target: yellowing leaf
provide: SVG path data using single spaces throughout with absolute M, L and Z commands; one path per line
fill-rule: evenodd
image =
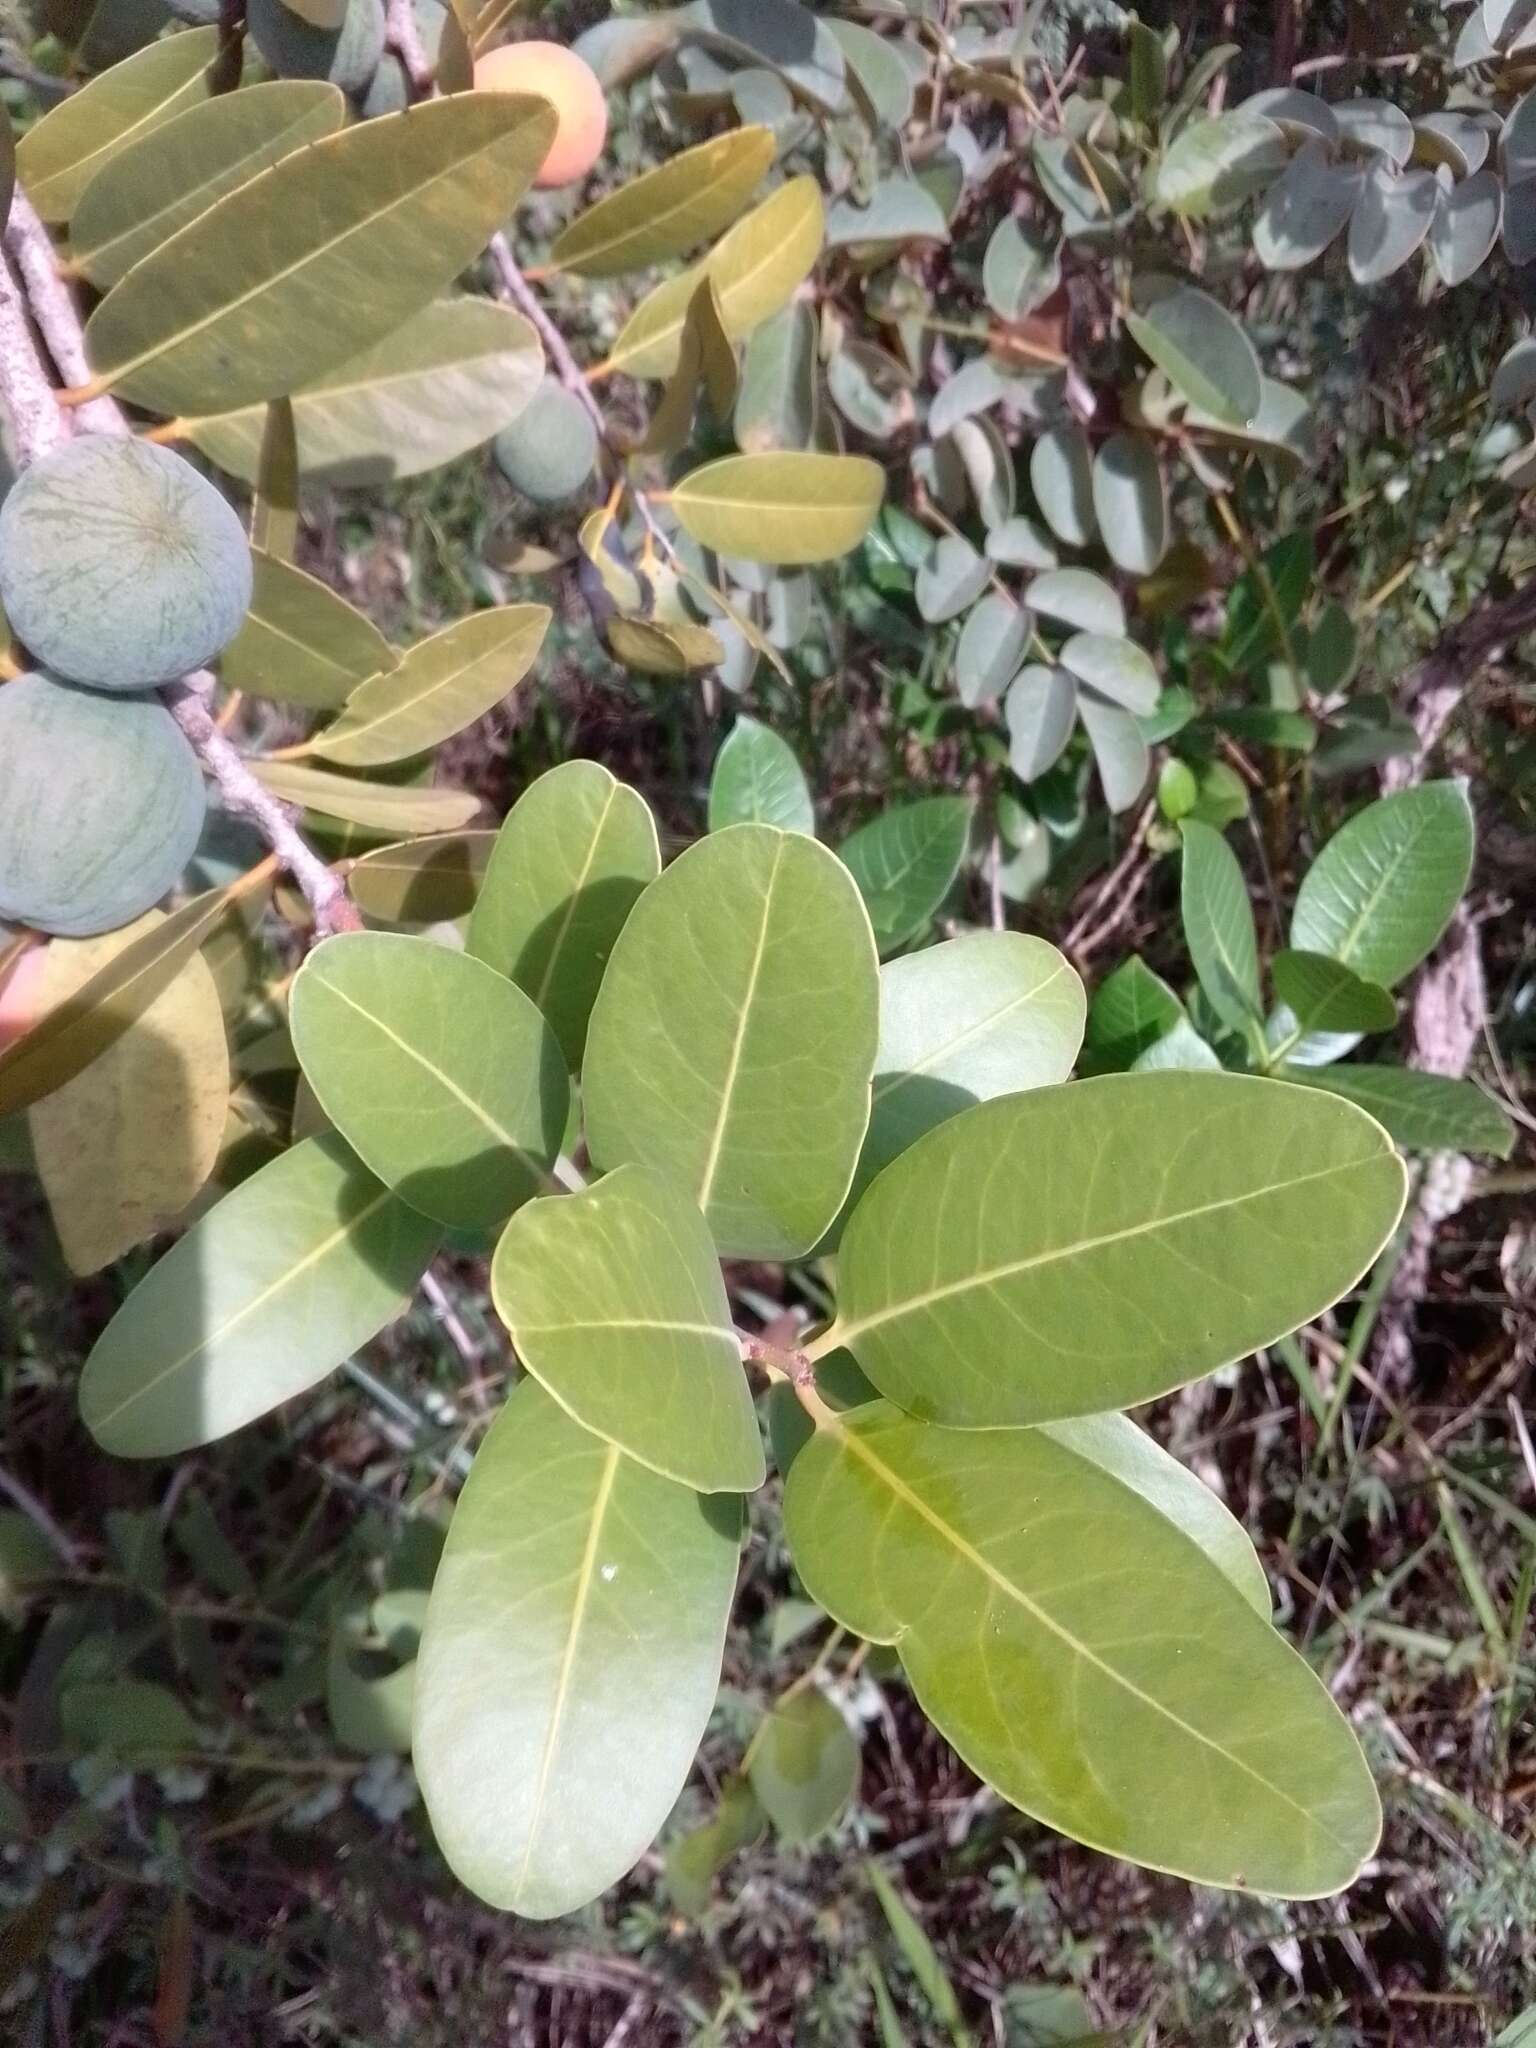
M 609 622 L 607 635 L 612 654 L 622 665 L 636 672 L 676 678 L 718 666 L 724 658 L 724 650 L 717 636 L 707 628 L 683 622 L 674 623 L 619 617 Z
M 511 692 L 527 673 L 542 643 L 551 615 L 544 605 L 518 605 L 472 613 L 407 651 L 389 671 L 376 675 L 355 690 L 341 716 L 309 745 L 312 756 L 354 767 L 376 766 L 423 754 L 476 721 Z
M 348 128 L 286 158 L 225 197 L 134 267 L 97 308 L 86 329 L 86 348 L 100 385 L 153 410 L 176 414 L 210 413 L 284 394 L 382 339 L 430 301 L 477 255 L 529 184 L 553 137 L 554 110 L 541 100 L 490 92 L 453 95 Z
M 253 548 L 253 591 L 250 609 L 241 630 L 219 661 L 224 683 L 243 692 L 320 710 L 342 705 L 366 678 L 395 665 L 399 657 L 371 622 L 324 583 L 271 554 Z
M 810 272 L 823 243 L 824 219 L 820 188 L 811 176 L 791 179 L 739 221 L 700 264 L 659 286 L 641 304 L 622 329 L 605 367 L 639 377 L 664 378 L 675 368 L 688 307 L 702 275 L 715 283 L 726 331 L 737 341 L 786 304 Z
M 449 832 L 468 823 L 480 810 L 480 799 L 469 792 L 444 787 L 397 785 L 326 772 L 299 763 L 252 760 L 251 767 L 258 780 L 281 800 L 363 828 L 406 835 Z
M 171 1223 L 191 1202 L 212 1170 L 223 1138 L 229 1089 L 229 1066 L 219 994 L 207 962 L 194 954 L 167 986 L 102 1056 L 29 1112 L 34 1155 L 68 1265 L 76 1274 L 94 1273 Z M 65 999 L 145 932 L 164 925 L 164 914 L 153 910 L 136 923 L 101 937 L 80 941 L 55 940 L 47 949 L 38 1000 L 47 1006 Z
M 704 547 L 732 557 L 781 565 L 808 564 L 837 558 L 854 548 L 873 524 L 883 498 L 885 477 L 880 466 L 868 458 L 793 451 L 725 457 L 691 472 L 672 491 L 672 505 L 683 528 Z
M 601 200 L 562 231 L 552 248 L 549 265 L 591 277 L 611 277 L 679 255 L 729 225 L 773 160 L 775 144 L 771 130 L 754 125 L 726 132 L 675 156 Z

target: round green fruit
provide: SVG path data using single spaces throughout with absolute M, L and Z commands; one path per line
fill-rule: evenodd
M 360 105 L 361 116 L 366 119 L 403 110 L 411 99 L 404 67 L 396 55 L 386 52 L 374 74 Z M 424 56 L 435 71 L 437 65 L 447 8 L 438 0 L 414 0 L 414 12 Z
M 591 476 L 597 460 L 598 444 L 595 428 L 583 405 L 556 378 L 546 376 L 533 398 L 516 420 L 494 438 L 494 456 L 506 479 L 529 498 L 541 503 L 560 503 L 572 497 Z
M 178 678 L 210 662 L 238 632 L 252 597 L 250 546 L 232 508 L 190 464 L 170 450 L 124 436 L 84 435 L 26 471 L 0 506 L 0 601 L 12 630 L 41 667 L 99 690 L 133 692 Z
M 52 934 L 77 938 L 119 928 L 149 909 L 174 886 L 198 844 L 206 813 L 206 792 L 197 759 L 167 709 L 153 696 L 107 695 L 40 673 L 28 673 L 0 687 L 0 917 Z
M 277 0 L 247 0 L 246 24 L 261 56 L 279 77 L 328 80 L 347 93 L 362 93 L 368 86 L 384 54 L 385 20 L 383 0 L 349 0 L 340 30 L 318 29 Z

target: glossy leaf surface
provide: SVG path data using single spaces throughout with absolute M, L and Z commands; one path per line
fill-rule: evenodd
M 1469 880 L 1474 848 L 1473 812 L 1464 786 L 1453 781 L 1430 782 L 1377 800 L 1355 815 L 1326 845 L 1301 882 L 1292 919 L 1291 944 L 1295 949 L 1332 956 L 1366 980 L 1390 989 L 1426 957 L 1445 930 Z
M 942 904 L 956 880 L 969 838 L 973 807 L 966 798 L 941 796 L 893 806 L 854 833 L 840 848 L 841 859 L 855 879 L 864 898 L 881 952 L 888 951 L 922 931 Z

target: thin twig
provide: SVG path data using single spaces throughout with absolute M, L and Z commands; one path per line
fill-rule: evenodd
M 431 92 L 434 82 L 434 69 L 425 52 L 414 8 L 414 0 L 386 0 L 386 43 L 398 56 L 414 96 L 425 96 Z
M 9 261 L 0 261 L 0 393 L 12 419 L 18 464 L 23 468 L 62 447 L 75 430 L 127 434 L 128 421 L 116 401 L 104 396 L 68 412 L 59 405 L 27 317 L 29 310 L 60 378 L 73 385 L 91 380 L 79 314 L 71 291 L 59 274 L 50 238 L 26 195 L 18 185 L 3 238 Z M 344 882 L 309 846 L 296 829 L 291 811 L 258 782 L 207 707 L 214 680 L 206 669 L 165 687 L 160 694 L 230 813 L 246 818 L 261 834 L 310 903 L 319 935 L 361 928 L 361 918 L 347 896 Z M 13 263 L 26 289 L 18 291 Z
M 33 1524 L 70 1570 L 80 1568 L 81 1556 L 78 1547 L 41 1501 L 5 1468 L 0 1466 L 0 1489 Z
M 1392 792 L 1422 780 L 1427 759 L 1474 678 L 1500 648 L 1536 629 L 1536 582 L 1535 578 L 1507 598 L 1485 602 L 1444 633 L 1428 655 L 1408 672 L 1397 692 L 1398 701 L 1413 723 L 1418 743 L 1411 754 L 1389 757 L 1382 770 L 1383 791 Z
M 1089 942 L 1090 933 L 1096 941 L 1103 935 L 1093 929 L 1100 920 L 1100 914 L 1108 905 L 1111 918 L 1117 922 L 1119 915 L 1128 904 L 1128 893 L 1122 894 L 1118 905 L 1111 900 L 1125 890 L 1156 813 L 1156 800 L 1149 800 L 1139 817 L 1124 853 L 1061 941 L 1061 950 L 1069 956 L 1091 949 Z
M 609 426 L 589 387 L 588 381 L 566 342 L 522 274 L 504 234 L 495 235 L 489 245 L 489 252 L 501 291 L 536 328 L 557 378 L 583 405 L 604 445 L 610 445 Z

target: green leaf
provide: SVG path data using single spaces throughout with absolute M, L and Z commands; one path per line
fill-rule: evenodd
M 885 246 L 925 241 L 944 242 L 948 240 L 946 213 L 936 197 L 916 178 L 898 175 L 877 179 L 865 204 L 856 203 L 850 196 L 838 200 L 827 210 L 826 235 L 828 247 L 879 251 Z
M 1337 1103 L 1311 1118 L 1267 1094 L 1265 1080 L 1226 1074 L 1166 1072 L 1104 1078 L 985 1102 L 932 1130 L 881 1175 L 856 1208 L 841 1241 L 837 1318 L 812 1355 L 846 1344 L 881 1392 L 914 1414 L 960 1427 L 1018 1426 L 1135 1405 L 1246 1355 L 1330 1306 L 1370 1264 L 1394 1229 L 1404 1201 L 1404 1170 L 1377 1124 Z
M 1147 127 L 1152 127 L 1163 108 L 1167 93 L 1167 58 L 1161 34 L 1133 17 L 1127 26 L 1129 86 L 1133 117 Z
M 1388 1066 L 1351 1064 L 1322 1067 L 1281 1067 L 1276 1078 L 1341 1096 L 1371 1113 L 1399 1146 L 1411 1151 L 1467 1151 L 1507 1158 L 1514 1148 L 1515 1128 L 1507 1114 L 1474 1082 Z
M 796 95 L 834 113 L 843 110 L 847 102 L 846 69 L 842 48 L 830 29 L 796 0 L 695 0 L 681 10 L 681 22 L 688 39 L 751 66 L 764 65 L 780 74 Z
M 957 2048 L 970 2048 L 970 2036 L 964 2026 L 954 1989 L 934 1946 L 881 1865 L 872 1861 L 865 1863 L 865 1872 L 889 1927 L 907 1965 L 937 2018 L 944 2024 Z
M 1071 568 L 1054 570 L 1033 579 L 1029 586 L 1030 611 L 1087 632 L 1123 639 L 1127 630 L 1124 606 L 1115 590 L 1101 577 L 1089 571 Z
M 341 716 L 307 746 L 311 757 L 359 768 L 377 766 L 425 754 L 478 720 L 510 694 L 532 666 L 548 629 L 552 613 L 543 605 L 510 605 L 468 614 L 392 660 L 388 668 L 354 690 Z
M 1518 2015 L 1494 2037 L 1493 2048 L 1536 2048 L 1536 2006 L 1531 2006 Z
M 636 673 L 677 678 L 719 667 L 726 655 L 720 638 L 711 630 L 686 621 L 662 623 L 642 618 L 618 617 L 609 621 L 607 634 L 609 650 L 618 662 Z
M 734 220 L 773 160 L 775 145 L 771 130 L 756 126 L 732 130 L 681 152 L 624 185 L 581 214 L 556 236 L 548 266 L 590 277 L 613 277 L 681 255 L 726 227 Z
M 770 728 L 741 713 L 716 758 L 708 796 L 708 822 L 711 832 L 739 823 L 762 823 L 815 836 L 813 804 L 805 775 L 791 747 Z
M 431 304 L 377 343 L 292 394 L 301 473 L 308 483 L 341 486 L 377 485 L 434 468 L 485 442 L 520 415 L 539 387 L 544 368 L 542 349 L 530 324 L 509 308 L 486 298 L 460 296 Z M 255 482 L 266 405 L 256 404 L 187 421 L 187 434 L 212 461 L 247 484 Z
M 919 568 L 915 582 L 915 598 L 920 615 L 930 624 L 943 623 L 968 609 L 988 587 L 994 572 L 992 562 L 960 534 L 946 534 L 939 539 L 926 562 Z
M 674 1841 L 666 1856 L 664 1882 L 674 1910 L 688 1918 L 699 1918 L 708 1908 L 715 1878 L 735 1854 L 757 1841 L 764 1831 L 765 1818 L 749 1785 L 737 1777 L 726 1781 L 714 1819 Z
M 1126 811 L 1138 801 L 1146 782 L 1150 766 L 1150 752 L 1134 714 L 1088 690 L 1078 694 L 1078 711 L 1092 749 L 1108 806 L 1114 812 Z
M 1182 824 L 1181 914 L 1185 937 L 1200 985 L 1219 1018 L 1235 1030 L 1243 1031 L 1259 1019 L 1261 1004 L 1256 932 L 1245 878 L 1237 859 L 1221 833 L 1188 817 Z
M 892 806 L 854 833 L 840 848 L 840 859 L 853 876 L 866 905 L 880 952 L 889 952 L 925 930 L 953 887 L 968 845 L 973 812 L 969 798 L 940 796 Z
M 1166 486 L 1158 453 L 1151 436 L 1139 431 L 1120 431 L 1110 436 L 1095 455 L 1092 472 L 1093 511 L 1105 547 L 1115 565 L 1133 576 L 1148 576 L 1159 565 L 1168 545 L 1168 510 Z
M 1168 985 L 1134 954 L 1113 971 L 1094 993 L 1088 1012 L 1082 1072 L 1093 1074 L 1128 1070 L 1140 1054 L 1186 1019 L 1183 1006 Z
M 1431 231 L 1442 189 L 1434 173 L 1427 170 L 1399 171 L 1377 161 L 1367 171 L 1351 216 L 1348 238 L 1348 266 L 1355 283 L 1368 286 L 1390 276 L 1412 258 Z
M 398 1663 L 387 1652 L 366 1646 L 367 1604 L 359 1599 L 343 1607 L 332 1623 L 326 1654 L 326 1711 L 337 1740 L 343 1747 L 363 1756 L 404 1753 L 409 1749 L 415 1671 L 413 1662 Z
M 1085 999 L 1080 977 L 1058 951 L 1041 939 L 1010 932 L 969 934 L 886 963 L 880 971 L 880 1026 L 869 1127 L 854 1184 L 853 1200 L 881 1170 L 928 1131 L 976 1102 L 1066 1080 L 1083 1038 Z
M 796 451 L 727 456 L 692 471 L 673 488 L 670 503 L 685 531 L 704 547 L 737 559 L 779 565 L 810 564 L 833 559 L 852 550 L 867 533 L 879 510 L 886 480 L 882 468 L 867 458 Z
M 1276 997 L 1292 1011 L 1296 1030 L 1303 1036 L 1316 1032 L 1379 1032 L 1391 1029 L 1396 1020 L 1396 1006 L 1387 990 L 1362 979 L 1340 963 L 1324 955 L 1287 949 L 1276 954 L 1270 966 Z
M 1018 672 L 1028 645 L 1031 626 L 1030 614 L 1002 592 L 990 590 L 968 612 L 955 652 L 954 677 L 960 700 L 971 709 L 1000 697 Z
M 1258 414 L 1261 397 L 1261 372 L 1257 354 L 1240 325 L 1220 303 L 1195 287 L 1177 284 L 1150 302 L 1144 313 L 1128 312 L 1125 322 L 1133 337 L 1183 397 L 1209 414 L 1245 426 Z
M 1059 663 L 1078 680 L 1109 700 L 1138 715 L 1149 716 L 1155 710 L 1161 686 L 1152 662 L 1142 649 L 1126 639 L 1092 632 L 1081 632 L 1069 637 L 1060 650 Z
M 546 102 L 499 92 L 455 94 L 356 125 L 296 152 L 216 203 L 134 268 L 93 313 L 86 329 L 87 352 L 101 384 L 137 404 L 171 414 L 210 413 L 282 395 L 378 342 L 429 302 L 477 255 L 526 189 L 549 147 L 555 114 Z
M 1026 784 L 1035 781 L 1054 766 L 1069 743 L 1076 720 L 1079 701 L 1076 683 L 1064 667 L 1034 663 L 1021 669 L 1009 690 L 1004 707 L 1009 739 L 1009 760 L 1015 774 Z
M 1255 220 L 1253 242 L 1261 263 L 1269 270 L 1300 269 L 1320 256 L 1346 224 L 1356 202 L 1364 174 L 1358 165 L 1333 164 L 1323 140 L 1305 141 L 1281 176 L 1271 185 Z
M 921 1706 L 974 1770 L 1030 1815 L 1105 1852 L 1205 1883 L 1286 1897 L 1324 1896 L 1348 1884 L 1377 1845 L 1381 1814 L 1370 1774 L 1350 1728 L 1317 1678 L 1181 1529 L 1112 1473 L 1045 1430 L 958 1432 L 925 1426 L 882 1403 L 826 1422 L 796 1461 L 786 1488 L 786 1531 L 805 1586 L 845 1626 L 874 1641 L 895 1642 Z M 1028 1700 L 1028 1712 L 1003 1712 L 1007 1700 Z
M 854 22 L 829 18 L 826 26 L 843 50 L 851 88 L 874 132 L 902 130 L 911 118 L 915 99 L 915 83 L 912 69 L 903 60 L 904 46 Z
M 16 170 L 36 209 L 47 222 L 67 222 L 84 191 L 111 158 L 176 115 L 211 96 L 210 68 L 219 51 L 219 31 L 207 26 L 157 42 L 105 71 L 55 106 L 20 138 L 16 147 Z
M 197 1755 L 202 1743 L 195 1723 L 175 1695 L 160 1685 L 128 1676 L 67 1685 L 59 1700 L 59 1718 L 66 1738 L 84 1751 L 104 1750 L 126 1763 L 148 1766 Z
M 756 1490 L 766 1477 L 761 1437 L 715 1249 L 703 1216 L 672 1185 L 641 1166 L 622 1166 L 585 1192 L 541 1198 L 518 1212 L 499 1241 L 492 1269 L 492 1296 L 522 1364 L 573 1419 L 654 1472 L 703 1492 Z
M 687 310 L 702 276 L 708 276 L 716 287 L 727 332 L 737 341 L 788 304 L 813 267 L 825 237 L 821 192 L 814 178 L 803 176 L 791 179 L 735 224 L 701 263 L 656 287 L 640 304 L 621 330 L 605 368 L 641 378 L 666 378 L 676 366 Z
M 1473 813 L 1462 783 L 1441 780 L 1398 792 L 1365 806 L 1326 844 L 1300 884 L 1292 919 L 1291 945 L 1298 950 L 1329 955 L 1360 977 L 1390 990 L 1429 954 L 1447 927 L 1468 884 L 1474 852 Z
M 251 548 L 290 564 L 296 550 L 300 520 L 300 487 L 297 444 L 292 401 L 286 397 L 270 401 L 266 408 L 257 472 L 250 512 Z
M 462 1231 L 492 1228 L 546 1186 L 569 1113 L 568 1081 L 558 1046 L 545 1020 L 523 992 L 486 964 L 429 939 L 404 934 L 350 933 L 329 939 L 309 954 L 293 982 L 289 1024 L 300 1065 L 323 1110 L 372 1172 L 424 1214 Z
M 795 301 L 757 326 L 745 345 L 733 421 L 736 445 L 745 453 L 808 449 L 812 442 L 818 417 L 817 323 L 809 307 Z
M 1233 212 L 1287 167 L 1290 153 L 1280 129 L 1266 117 L 1240 109 L 1214 117 L 1195 119 L 1181 130 L 1157 164 L 1152 183 L 1153 201 L 1188 219 L 1217 218 Z
M 1297 623 L 1314 577 L 1314 545 L 1312 533 L 1304 528 L 1283 536 L 1268 548 L 1258 564 L 1244 571 L 1230 593 L 1220 646 L 1221 656 L 1236 673 L 1255 673 L 1268 658 L 1281 654 L 1289 661 L 1297 656 Z
M 703 1211 L 723 1257 L 797 1257 L 816 1245 L 845 1198 L 866 1128 L 877 1030 L 877 976 L 869 923 L 851 879 L 837 859 L 806 836 L 756 824 L 715 832 L 686 851 L 647 890 L 618 937 L 593 1011 L 583 1074 L 588 1143 L 595 1163 L 608 1170 L 630 1161 L 650 1165 L 687 1191 Z
M 747 1774 L 758 1803 L 784 1842 L 808 1844 L 834 1826 L 857 1793 L 860 1774 L 860 1747 L 840 1710 L 813 1684 L 787 1694 L 771 1706 L 750 1748 Z
M 1020 321 L 1054 292 L 1060 283 L 1060 248 L 1044 245 L 1027 234 L 1017 216 L 1008 213 L 999 220 L 988 241 L 983 260 L 982 287 L 988 306 L 1004 321 Z
M 167 1456 L 216 1440 L 314 1386 L 401 1312 L 438 1246 L 439 1229 L 371 1177 L 338 1137 L 308 1139 L 260 1169 L 214 1207 L 155 1265 L 120 1308 L 86 1360 L 79 1395 L 82 1420 L 104 1450 L 121 1457 Z
M 437 1842 L 458 1878 L 487 1903 L 538 1920 L 569 1912 L 600 1895 L 636 1862 L 659 1831 L 682 1788 L 714 1703 L 739 1551 L 739 1505 L 727 1497 L 704 1497 L 657 1475 L 577 1426 L 536 1383 L 517 1386 L 480 1448 L 458 1504 L 433 1588 L 417 1664 L 414 1763 Z
M 317 710 L 339 707 L 368 678 L 395 665 L 399 657 L 372 622 L 323 583 L 276 556 L 252 548 L 254 583 L 250 609 L 240 632 L 220 658 L 220 672 L 228 688 Z
M 1087 545 L 1096 537 L 1091 451 L 1082 427 L 1072 420 L 1041 434 L 1032 447 L 1029 466 L 1031 486 L 1040 509 L 1057 538 L 1071 546 Z
M 340 129 L 347 104 L 335 86 L 322 81 L 293 79 L 260 85 L 195 104 L 117 152 L 83 192 L 70 224 L 70 252 L 73 265 L 103 291 L 219 199 L 300 146 Z
M 497 835 L 487 830 L 441 834 L 376 849 L 359 857 L 348 873 L 348 893 L 365 916 L 390 924 L 432 926 L 468 917 L 474 909 Z
M 445 787 L 390 784 L 314 768 L 301 763 L 270 761 L 258 757 L 250 763 L 256 779 L 281 800 L 335 819 L 384 833 L 441 834 L 466 824 L 480 812 L 480 799 L 471 793 Z
M 661 871 L 655 823 L 644 799 L 594 762 L 572 760 L 540 776 L 521 796 L 499 833 L 468 929 L 467 950 L 516 983 L 549 1021 L 571 1072 L 581 1067 L 589 1017 L 614 943 L 642 891 Z

